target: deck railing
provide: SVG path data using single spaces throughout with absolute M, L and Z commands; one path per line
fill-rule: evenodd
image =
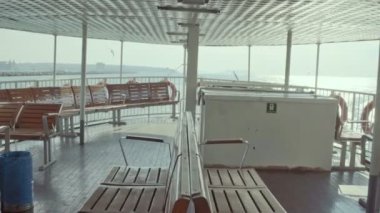
M 346 100 L 348 107 L 348 120 L 360 120 L 363 108 L 371 101 L 375 99 L 375 94 L 362 92 L 323 88 L 318 88 L 316 92 L 314 87 L 300 86 L 291 85 L 289 89 L 293 91 L 297 91 L 312 92 L 318 95 L 329 96 L 332 94 L 338 94 Z M 155 107 L 140 108 L 124 110 L 122 112 L 122 117 L 144 117 L 149 119 L 150 116 L 165 115 L 170 115 L 172 111 L 171 106 L 159 106 Z M 130 80 L 134 80 L 138 82 L 157 82 L 166 79 L 173 83 L 181 94 L 181 99 L 185 100 L 185 95 L 182 91 L 184 87 L 184 78 L 180 76 L 137 76 L 133 77 L 123 78 L 121 82 L 127 82 Z M 20 81 L 0 81 L 0 89 L 11 88 L 42 87 L 53 86 L 53 80 L 22 80 Z M 110 121 L 112 117 L 112 113 L 98 113 L 86 115 L 86 119 L 89 124 Z M 91 77 L 87 79 L 87 85 L 96 84 L 100 82 L 115 83 L 113 84 L 120 83 L 120 77 L 97 77 L 95 78 Z M 57 79 L 54 86 L 60 86 L 71 85 L 76 86 L 80 85 L 80 78 L 76 78 L 72 79 Z M 283 85 L 275 83 L 253 82 L 248 83 L 256 84 L 260 84 L 275 90 L 283 90 Z M 231 82 L 233 80 L 204 78 L 200 78 L 199 80 L 203 80 L 219 82 Z M 361 131 L 361 125 L 358 123 L 351 123 L 348 127 L 357 131 Z M 177 114 L 182 111 L 183 104 L 177 104 Z M 371 113 L 369 120 L 374 120 L 374 113 Z M 76 118 L 75 122 L 80 122 Z M 247 84 L 248 82 L 242 82 L 241 83 Z M 369 147 L 367 150 L 371 150 Z

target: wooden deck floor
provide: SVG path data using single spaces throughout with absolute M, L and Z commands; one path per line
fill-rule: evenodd
M 168 140 L 174 135 L 176 124 L 167 120 L 163 121 L 151 121 L 149 124 L 137 122 L 126 126 L 114 127 L 108 124 L 91 127 L 86 130 L 86 143 L 83 147 L 78 144 L 78 139 L 73 140 L 56 138 L 54 142 L 54 155 L 57 162 L 43 173 L 36 170 L 42 161 L 42 141 L 25 141 L 17 144 L 17 150 L 28 150 L 32 152 L 34 169 L 34 212 L 68 213 L 77 212 L 87 199 L 104 179 L 114 165 L 123 167 L 124 163 L 118 142 L 119 138 L 127 133 L 147 133 L 155 135 L 166 135 Z M 326 212 L 365 212 L 362 208 L 358 206 L 356 201 L 339 194 L 338 190 L 339 184 L 348 184 L 367 185 L 367 179 L 359 173 L 345 173 L 341 172 L 321 173 L 297 173 L 282 171 L 259 171 L 260 175 L 275 196 L 288 212 L 316 212 L 321 213 Z M 140 166 L 166 166 L 169 162 L 167 146 L 140 144 L 128 144 L 126 148 L 130 164 Z M 15 149 L 13 144 L 11 149 Z

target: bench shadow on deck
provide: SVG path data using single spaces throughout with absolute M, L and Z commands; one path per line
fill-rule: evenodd
M 119 138 L 127 133 L 150 133 L 154 135 L 174 135 L 176 124 L 167 120 L 158 120 L 147 124 L 143 121 L 125 126 L 100 125 L 88 128 L 86 132 L 86 142 L 85 146 L 80 146 L 77 140 L 55 138 L 53 145 L 53 155 L 58 162 L 43 172 L 39 172 L 37 168 L 42 156 L 41 143 L 32 141 L 17 143 L 17 150 L 27 150 L 32 151 L 34 171 L 34 212 L 70 213 L 77 212 L 108 174 L 112 166 L 123 166 L 124 162 L 118 142 Z M 340 172 L 322 173 L 275 171 L 259 171 L 260 176 L 274 195 L 288 212 L 365 212 L 355 200 L 344 197 L 338 193 L 339 184 L 367 185 L 367 179 L 358 172 Z M 149 144 L 128 144 L 127 153 L 131 165 L 157 167 L 167 167 L 169 163 L 167 147 Z M 15 149 L 13 144 L 10 149 Z

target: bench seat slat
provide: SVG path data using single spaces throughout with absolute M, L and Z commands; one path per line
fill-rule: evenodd
M 240 198 L 238 197 L 237 192 L 236 190 L 226 190 L 225 193 L 232 210 L 232 212 L 244 212 L 246 211 L 245 208 L 241 202 Z
M 248 212 L 256 213 L 260 213 L 260 212 L 257 208 L 256 204 L 252 201 L 252 199 L 247 190 L 237 190 L 237 193 L 239 196 L 243 206 L 246 207 L 244 208 L 250 211 Z
M 104 185 L 132 186 L 161 186 L 166 185 L 168 170 L 163 168 L 135 167 L 113 167 L 110 172 L 102 183 Z
M 122 209 L 125 202 L 128 198 L 129 194 L 131 191 L 131 189 L 130 188 L 124 189 L 126 188 L 121 188 L 115 197 L 113 201 L 109 206 L 108 211 L 113 212 L 117 212 L 121 210 Z

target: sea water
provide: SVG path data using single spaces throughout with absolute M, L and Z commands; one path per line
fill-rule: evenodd
M 353 77 L 323 76 L 319 76 L 318 81 L 318 88 L 335 89 L 353 91 L 357 92 L 376 93 L 376 77 Z M 2 81 L 7 81 L 48 80 L 52 80 L 52 75 L 39 75 L 37 76 L 0 76 L 0 85 Z M 290 77 L 290 85 L 305 86 L 314 87 L 315 83 L 315 76 L 300 76 L 294 75 Z M 230 74 L 221 73 L 205 74 L 200 73 L 199 77 L 206 78 L 218 79 L 231 80 L 247 80 L 247 77 L 237 76 Z M 284 83 L 284 76 L 276 75 L 266 75 L 264 76 L 252 76 L 250 81 L 258 81 L 276 83 Z M 87 78 L 116 78 L 120 75 L 116 73 L 111 73 L 109 74 L 87 74 Z M 123 77 L 128 78 L 143 76 L 153 76 L 180 77 L 180 75 L 169 75 L 167 76 L 161 73 L 157 73 L 157 75 L 152 75 L 150 72 L 150 75 L 132 75 L 124 74 Z M 77 79 L 81 77 L 78 73 L 74 75 L 57 75 L 57 79 Z

